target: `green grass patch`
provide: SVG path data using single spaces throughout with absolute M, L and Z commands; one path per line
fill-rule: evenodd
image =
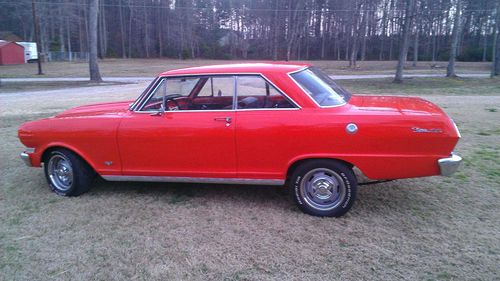
M 473 151 L 464 161 L 464 164 L 469 167 L 477 170 L 487 178 L 492 180 L 496 182 L 500 182 L 500 149 L 496 147 L 485 146 L 481 146 Z

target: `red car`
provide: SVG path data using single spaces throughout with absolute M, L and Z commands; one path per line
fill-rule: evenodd
M 27 147 L 20 157 L 30 166 L 39 167 L 43 165 L 48 183 L 58 195 L 75 196 L 88 191 L 95 173 L 110 181 L 190 182 L 232 184 L 289 185 L 296 204 L 306 213 L 321 216 L 341 216 L 350 209 L 355 199 L 358 182 L 353 169 L 358 169 L 371 180 L 387 180 L 452 174 L 458 167 L 462 159 L 452 152 L 460 137 L 460 133 L 454 123 L 439 107 L 421 98 L 390 96 L 354 95 L 339 86 L 327 75 L 315 67 L 304 64 L 252 63 L 196 67 L 170 71 L 160 74 L 135 101 L 114 102 L 77 107 L 50 118 L 24 123 L 18 133 L 21 142 Z

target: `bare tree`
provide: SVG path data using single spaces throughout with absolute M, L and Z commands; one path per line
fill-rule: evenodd
M 32 0 L 32 11 L 33 15 L 34 31 L 37 49 L 37 59 L 38 71 L 38 75 L 43 75 L 42 64 L 43 55 L 42 54 L 40 35 L 39 20 L 38 21 L 36 2 L 35 0 Z
M 412 22 L 414 7 L 414 0 L 406 0 L 405 13 L 402 38 L 400 43 L 400 47 L 399 56 L 395 77 L 393 83 L 403 83 L 403 70 L 406 63 L 408 50 L 409 46 L 409 37 L 410 29 Z
M 97 28 L 98 14 L 99 0 L 90 0 L 89 9 L 89 50 L 90 48 L 89 57 L 89 64 L 90 80 L 96 82 L 101 82 L 102 80 L 99 70 L 97 59 L 98 46 L 97 37 Z
M 454 25 L 457 0 L 413 0 L 413 14 L 404 13 L 408 0 L 177 0 L 108 0 L 99 2 L 98 29 L 98 54 L 102 57 L 157 57 L 202 58 L 295 59 L 344 59 L 354 66 L 357 60 L 396 59 L 404 44 L 406 22 L 413 17 L 409 32 L 414 66 L 419 59 L 441 60 L 450 53 L 450 46 L 455 42 L 456 57 L 474 61 L 491 59 L 490 53 L 495 25 L 495 7 L 500 0 L 460 0 L 463 12 L 463 25 Z M 65 50 L 89 52 L 88 0 L 45 0 L 36 2 L 40 28 L 40 45 L 45 52 Z M 6 1 L 0 10 L 0 22 L 4 30 L 9 30 L 26 41 L 32 41 L 35 34 L 32 22 L 26 22 L 27 18 L 31 19 L 31 0 Z M 454 26 L 460 26 L 457 40 L 453 40 Z M 403 52 L 404 60 L 409 52 Z
M 496 9 L 496 13 L 495 17 L 493 42 L 492 51 L 492 56 L 491 77 L 492 77 L 500 75 L 500 45 L 498 41 L 500 41 L 500 35 L 499 37 L 500 29 L 500 2 L 497 2 Z
M 457 54 L 457 50 L 458 48 L 461 23 L 462 4 L 461 3 L 462 0 L 454 0 L 456 1 L 455 6 L 455 10 L 454 21 L 453 25 L 452 38 L 450 50 L 450 55 L 448 64 L 447 68 L 447 72 L 446 76 L 449 77 L 455 77 L 457 76 L 455 72 L 455 63 Z

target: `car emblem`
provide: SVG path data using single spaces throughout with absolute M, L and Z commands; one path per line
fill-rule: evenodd
M 345 129 L 347 133 L 351 134 L 355 134 L 358 130 L 358 129 L 357 125 L 353 123 L 348 123 L 350 124 L 347 124 Z
M 416 127 L 412 127 L 411 130 L 416 133 L 440 133 L 444 132 L 442 130 L 438 128 L 434 128 L 428 129 Z

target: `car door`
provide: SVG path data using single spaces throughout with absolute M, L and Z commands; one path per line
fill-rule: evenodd
M 304 129 L 300 126 L 306 126 L 307 122 L 301 122 L 302 112 L 297 104 L 260 75 L 242 75 L 237 77 L 236 141 L 238 160 L 238 177 L 243 178 L 268 179 L 283 179 L 283 171 L 286 170 L 286 166 L 296 153 L 300 153 L 304 148 L 300 140 L 303 136 Z
M 234 122 L 235 114 L 233 106 L 234 100 L 234 76 L 219 76 L 212 79 L 208 77 L 171 77 L 161 79 L 151 91 L 150 96 L 140 105 L 138 110 L 129 112 L 120 125 L 117 138 L 121 156 L 123 175 L 138 176 L 202 177 L 217 178 L 234 177 L 236 173 L 235 136 Z M 164 104 L 164 113 L 161 104 Z

